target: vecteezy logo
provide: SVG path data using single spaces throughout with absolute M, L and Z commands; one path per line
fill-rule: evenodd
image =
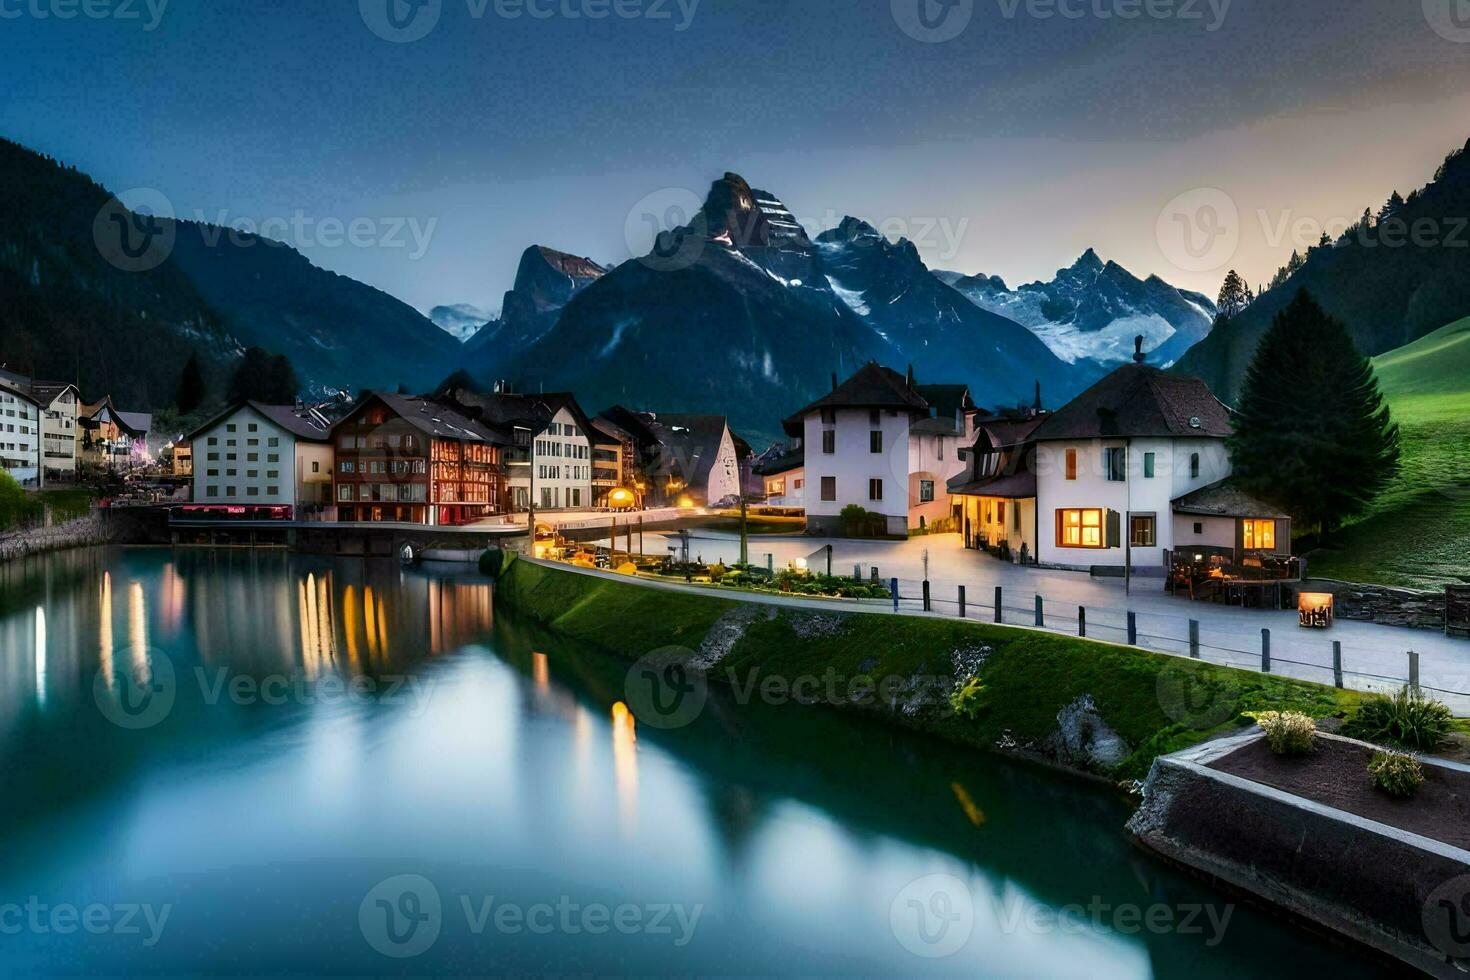
M 701 256 L 707 241 L 708 225 L 700 198 L 688 188 L 664 188 L 647 195 L 633 206 L 625 220 L 625 241 L 631 253 L 639 256 L 640 264 L 659 272 L 676 271 L 692 267 Z
M 707 680 L 703 672 L 688 665 L 694 652 L 682 647 L 670 647 L 656 650 L 637 661 L 625 677 L 625 700 L 637 721 L 659 729 L 677 729 L 691 724 L 702 712 L 708 697 Z
M 1168 203 L 1160 213 L 1156 225 L 1156 239 L 1165 257 L 1179 269 L 1192 272 L 1206 272 L 1220 268 L 1233 258 L 1239 245 L 1241 231 L 1238 208 L 1230 196 L 1218 188 L 1199 188 L 1180 195 Z
M 385 956 L 397 959 L 415 958 L 430 949 L 437 940 L 442 927 L 442 903 L 437 889 L 431 881 L 421 875 L 407 874 L 385 879 L 368 892 L 359 907 L 359 925 L 364 938 L 373 949 Z
M 1175 722 L 1196 730 L 1207 730 L 1222 724 L 1234 717 L 1238 712 L 1240 688 L 1233 676 L 1223 671 L 1215 671 L 1207 684 L 1199 672 L 1173 663 L 1160 671 L 1156 685 L 1156 694 L 1160 705 L 1166 715 Z
M 1459 876 L 1445 883 L 1431 893 L 1422 910 L 1422 922 L 1425 934 L 1433 946 L 1452 959 L 1461 960 L 1470 959 L 1470 876 Z
M 422 39 L 435 29 L 442 15 L 443 0 L 359 0 L 360 15 L 367 27 L 377 36 L 393 43 L 411 43 Z
M 916 40 L 927 43 L 943 43 L 958 37 L 968 26 L 974 14 L 974 0 L 890 0 L 892 16 L 899 27 L 908 35 Z
M 177 696 L 176 672 L 169 657 L 161 651 L 149 648 L 145 661 L 136 665 L 131 673 L 110 679 L 106 672 L 99 670 L 93 683 L 93 698 L 103 716 L 110 722 L 122 729 L 136 731 L 151 728 L 162 722 L 171 712 Z
M 125 272 L 136 273 L 152 270 L 166 261 L 174 247 L 177 232 L 171 202 L 161 192 L 148 188 L 136 188 L 113 197 L 101 208 L 94 220 L 93 231 L 94 243 L 99 253 L 108 263 Z
M 933 874 L 913 881 L 895 896 L 890 908 L 890 926 L 894 936 L 905 949 L 917 956 L 930 959 L 949 957 L 960 951 L 969 941 L 974 928 L 975 916 L 973 901 L 967 883 L 951 875 Z
M 1470 0 L 1423 0 L 1423 8 L 1426 19 L 1435 32 L 1446 39 L 1456 43 L 1470 43 Z

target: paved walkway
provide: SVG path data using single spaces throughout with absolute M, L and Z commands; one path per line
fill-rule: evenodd
M 1096 579 L 1085 573 L 1022 568 L 964 548 L 959 535 L 937 535 L 893 543 L 778 535 L 750 535 L 750 561 L 764 565 L 768 553 L 776 568 L 814 555 L 827 544 L 833 546 L 833 573 L 851 575 L 858 564 L 866 578 L 876 566 L 883 581 L 898 577 L 904 613 L 919 611 L 926 553 L 935 614 L 958 616 L 958 586 L 967 587 L 967 618 L 991 621 L 995 587 L 1003 589 L 1003 622 L 1013 625 L 1035 625 L 1035 596 L 1042 595 L 1045 626 L 1055 632 L 1078 633 L 1079 607 L 1085 607 L 1088 637 L 1126 643 L 1127 613 L 1136 613 L 1140 647 L 1188 655 L 1190 620 L 1198 621 L 1202 660 L 1258 670 L 1262 667 L 1262 630 L 1269 630 L 1273 673 L 1333 684 L 1333 641 L 1341 644 L 1345 687 L 1390 693 L 1408 682 L 1411 649 L 1419 655 L 1419 683 L 1463 715 L 1470 715 L 1470 641 L 1450 638 L 1440 633 L 1341 620 L 1329 631 L 1306 631 L 1299 628 L 1296 612 L 1230 607 L 1169 596 L 1161 579 L 1135 579 L 1129 595 L 1122 579 Z M 691 532 L 690 557 L 729 563 L 738 559 L 738 535 L 699 530 Z M 677 546 L 678 535 L 647 533 L 644 552 L 657 555 Z M 825 557 L 811 557 L 813 570 L 825 570 Z M 864 606 L 868 612 L 892 605 Z

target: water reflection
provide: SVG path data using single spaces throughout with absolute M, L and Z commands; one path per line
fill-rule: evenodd
M 1054 911 L 1076 903 L 1228 902 L 1141 856 L 1120 833 L 1126 811 L 1114 796 L 1080 783 L 828 712 L 736 705 L 719 691 L 693 726 L 673 732 L 642 726 L 623 700 L 625 664 L 492 612 L 490 589 L 476 573 L 252 552 L 156 551 L 71 554 L 0 572 L 0 763 L 9 791 L 0 796 L 0 896 L 25 895 L 177 904 L 167 941 L 145 951 L 105 937 L 7 936 L 4 964 L 18 974 L 402 973 L 362 941 L 358 903 L 383 879 L 410 872 L 431 878 L 451 910 L 467 895 L 523 904 L 570 899 L 700 904 L 709 910 L 693 943 L 676 950 L 655 937 L 474 935 L 448 921 L 434 950 L 407 965 L 413 974 L 571 972 L 1230 977 L 1306 967 L 1341 978 L 1370 974 L 1370 966 L 1242 907 L 1221 946 L 1205 950 L 1199 938 L 1083 930 L 1062 936 L 1012 928 L 987 909 Z M 951 960 L 926 961 L 906 951 L 890 926 L 891 903 L 912 881 L 937 872 L 965 881 L 981 911 L 970 947 Z M 164 677 L 166 662 L 178 678 L 177 704 L 157 727 L 126 732 L 105 722 L 90 697 L 97 673 Z M 318 693 L 336 679 L 375 681 L 365 698 L 210 703 L 195 672 L 238 679 L 300 678 Z M 418 700 L 396 701 L 387 686 L 398 682 Z

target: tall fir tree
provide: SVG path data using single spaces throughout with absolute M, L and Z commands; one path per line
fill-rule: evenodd
M 1400 455 L 1399 432 L 1382 397 L 1370 361 L 1358 351 L 1343 323 L 1328 315 L 1304 289 L 1277 316 L 1259 344 L 1244 382 L 1234 434 L 1229 441 L 1236 482 L 1249 492 L 1283 506 L 1301 525 L 1318 528 L 1325 537 L 1346 519 L 1361 514 L 1398 472 Z
M 271 353 L 261 348 L 253 347 L 247 349 L 232 375 L 228 390 L 228 398 L 231 403 L 247 400 L 257 401 L 268 404 L 284 405 L 293 403 L 299 394 L 299 383 L 293 367 L 285 355 Z
M 1248 290 L 1244 282 L 1235 269 L 1231 269 L 1225 279 L 1218 297 L 1217 306 L 1220 314 L 1228 318 L 1234 318 L 1249 305 Z
M 176 392 L 175 404 L 180 414 L 186 415 L 196 410 L 203 401 L 206 393 L 205 384 L 197 353 L 193 351 L 182 369 Z

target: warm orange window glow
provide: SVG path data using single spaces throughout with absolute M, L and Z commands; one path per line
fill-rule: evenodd
M 1058 542 L 1060 547 L 1100 549 L 1104 547 L 1103 530 L 1103 511 L 1099 509 L 1067 509 L 1058 511 Z
M 1065 462 L 1066 468 L 1066 480 L 1074 482 L 1077 478 L 1077 451 L 1069 448 L 1066 452 Z
M 1243 521 L 1244 531 L 1243 547 L 1247 550 L 1275 551 L 1276 546 L 1275 520 L 1248 520 Z

